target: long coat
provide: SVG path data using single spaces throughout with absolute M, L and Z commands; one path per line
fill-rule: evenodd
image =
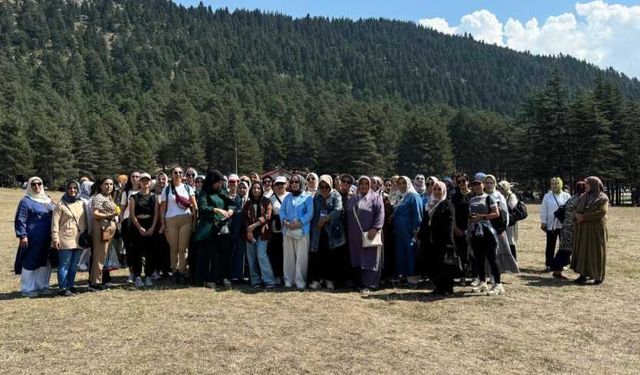
M 22 268 L 31 271 L 47 265 L 51 239 L 51 232 L 52 212 L 55 206 L 51 203 L 45 204 L 37 202 L 25 196 L 20 202 L 17 209 L 15 217 L 15 233 L 17 238 L 27 237 L 28 241 L 28 247 L 18 250 L 14 267 L 17 274 L 21 272 Z
M 378 229 L 383 229 L 385 214 L 383 201 L 381 196 L 370 191 L 368 194 L 361 198 L 357 195 L 351 198 L 348 203 L 346 212 L 347 218 L 347 224 L 348 240 L 351 258 L 351 266 L 367 270 L 378 270 L 381 264 L 381 248 L 366 248 L 362 247 L 362 232 L 373 228 Z M 355 216 L 357 214 L 362 229 L 361 231 Z
M 606 246 L 608 239 L 607 220 L 606 215 L 608 210 L 609 202 L 608 198 L 604 196 L 598 199 L 587 207 L 583 201 L 587 196 L 583 196 L 577 206 L 576 213 L 584 215 L 584 221 L 581 223 L 575 222 L 575 228 L 573 242 L 573 251 L 571 263 L 571 267 L 576 273 L 596 279 L 600 280 L 604 280 L 605 275 L 606 257 Z
M 460 272 L 460 269 L 452 269 L 444 265 L 444 259 L 446 254 L 454 253 L 455 249 L 453 236 L 454 220 L 454 208 L 450 201 L 446 200 L 438 204 L 431 215 L 426 212 L 419 231 L 420 245 L 426 263 L 425 269 L 431 278 L 442 277 L 446 275 L 454 275 Z

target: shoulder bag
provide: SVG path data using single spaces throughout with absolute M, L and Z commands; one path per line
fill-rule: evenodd
M 379 247 L 383 245 L 382 240 L 382 231 L 380 230 L 377 232 L 373 239 L 369 239 L 367 233 L 363 229 L 360 222 L 357 211 L 355 206 L 359 203 L 356 203 L 353 208 L 353 212 L 357 222 L 359 228 L 362 234 L 362 244 L 363 248 Z

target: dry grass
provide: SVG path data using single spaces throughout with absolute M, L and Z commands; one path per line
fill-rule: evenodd
M 532 206 L 530 219 L 521 224 L 520 262 L 524 271 L 520 276 L 505 275 L 507 295 L 498 298 L 478 297 L 462 292 L 455 298 L 439 300 L 427 297 L 428 290 L 413 291 L 386 289 L 363 299 L 358 293 L 296 292 L 252 293 L 244 288 L 215 293 L 204 288 L 136 290 L 126 287 L 102 293 L 85 293 L 73 298 L 43 298 L 32 300 L 20 298 L 18 293 L 19 279 L 11 273 L 17 243 L 13 235 L 13 217 L 20 192 L 0 189 L 0 301 L 0 373 L 90 373 L 104 370 L 108 373 L 329 373 L 575 373 L 638 373 L 640 366 L 640 300 L 640 262 L 635 233 L 640 223 L 639 210 L 634 208 L 612 208 L 609 217 L 610 238 L 607 280 L 600 286 L 579 287 L 567 282 L 557 282 L 548 275 L 536 272 L 543 266 L 544 235 L 538 230 L 537 207 Z M 88 274 L 82 272 L 78 278 L 84 283 Z

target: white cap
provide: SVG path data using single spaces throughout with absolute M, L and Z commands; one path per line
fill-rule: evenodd
M 230 174 L 228 178 L 228 181 L 239 181 L 240 179 L 238 175 L 236 174 Z
M 285 183 L 286 185 L 287 180 L 284 176 L 279 176 L 275 179 L 274 184 Z

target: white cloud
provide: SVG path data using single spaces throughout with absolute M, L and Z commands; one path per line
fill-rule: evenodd
M 604 68 L 611 66 L 628 75 L 640 78 L 640 14 L 640 6 L 626 6 L 618 4 L 609 4 L 600 0 L 587 3 L 576 3 L 574 12 L 549 17 L 541 24 L 535 17 L 523 23 L 510 17 L 504 24 L 493 14 L 487 10 L 476 11 L 461 18 L 459 25 L 451 25 L 443 18 L 421 19 L 418 24 L 449 34 L 471 33 L 476 39 L 521 51 L 529 51 L 535 54 L 555 55 L 561 53 L 583 59 Z

